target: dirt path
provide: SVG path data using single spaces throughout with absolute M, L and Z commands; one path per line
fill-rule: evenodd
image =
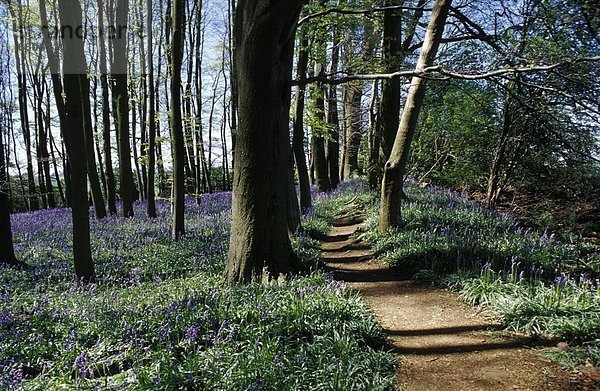
M 411 281 L 403 280 L 384 263 L 375 259 L 368 244 L 357 239 L 354 233 L 360 226 L 356 219 L 336 221 L 332 230 L 322 244 L 322 258 L 338 280 L 346 281 L 350 287 L 359 291 L 370 305 L 376 317 L 388 335 L 392 349 L 401 357 L 397 375 L 397 385 L 404 390 L 443 391 L 494 390 L 574 390 L 583 388 L 569 379 L 570 374 L 539 354 L 526 337 L 519 337 L 502 332 L 498 324 L 485 318 L 477 309 L 463 303 L 456 294 L 442 289 L 420 286 Z

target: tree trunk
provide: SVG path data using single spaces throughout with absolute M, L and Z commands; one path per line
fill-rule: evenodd
M 331 127 L 329 130 L 329 137 L 326 141 L 326 157 L 328 169 L 328 174 L 331 187 L 336 188 L 340 181 L 339 170 L 339 143 L 340 127 L 338 111 L 337 86 L 332 85 L 328 87 L 327 96 L 327 104 L 326 121 Z M 330 74 L 336 74 L 338 70 L 339 60 L 339 40 L 336 32 L 334 34 Z
M 413 138 L 419 114 L 425 94 L 425 79 L 418 77 L 413 77 L 408 91 L 407 98 L 390 156 L 385 165 L 381 193 L 380 232 L 387 233 L 391 228 L 402 226 L 401 211 L 400 207 L 403 193 L 402 186 L 410 149 L 410 145 Z M 437 52 L 444 28 L 451 0 L 436 0 L 427 29 L 424 41 L 417 65 L 415 70 L 420 71 L 432 64 Z
M 156 154 L 156 168 L 158 172 L 159 181 L 158 186 L 158 195 L 164 197 L 167 193 L 167 178 L 166 171 L 164 167 L 161 136 L 161 122 L 157 118 L 155 123 L 156 127 L 156 136 L 155 140 L 156 146 L 155 150 Z M 159 96 L 160 92 L 160 88 L 162 73 L 162 61 L 158 61 L 157 68 L 157 73 L 156 84 L 153 86 L 155 98 Z M 163 40 L 164 29 L 160 29 L 159 41 L 156 47 L 158 51 L 157 59 L 163 57 L 162 49 L 164 45 Z M 155 99 L 155 114 L 160 112 L 160 99 Z M 162 0 L 159 0 L 159 9 L 163 10 L 163 4 Z M 165 24 L 161 24 L 161 26 Z
M 148 105 L 148 146 L 147 150 L 148 158 L 148 176 L 146 193 L 147 197 L 147 214 L 149 218 L 156 218 L 155 187 L 156 144 L 156 125 L 154 79 L 153 48 L 153 33 L 152 29 L 153 19 L 152 0 L 146 0 L 147 16 L 146 14 L 147 21 L 146 25 L 147 37 L 147 68 L 149 92 L 147 101 Z
M 361 104 L 363 92 L 363 82 L 350 82 L 346 87 L 346 99 L 344 103 L 346 108 L 346 139 L 344 159 L 344 173 L 346 180 L 354 176 L 358 175 L 360 170 L 358 162 L 358 155 L 362 138 L 361 109 Z
M 288 235 L 291 237 L 301 229 L 301 217 L 297 194 L 294 179 L 294 159 L 292 150 L 290 146 L 289 150 L 288 169 L 288 187 L 287 208 L 288 214 L 287 218 L 288 226 Z
M 38 148 L 39 154 L 38 159 L 40 163 L 39 175 L 43 178 L 42 182 L 44 183 L 44 197 L 49 208 L 55 208 L 56 204 L 50 170 L 50 155 L 48 151 L 48 134 L 51 130 L 50 117 L 44 112 L 43 99 L 44 91 L 47 85 L 36 77 L 32 78 L 38 86 L 37 107 L 39 117 L 38 122 Z
M 233 31 L 235 24 L 235 8 L 236 0 L 228 0 L 228 34 L 229 40 L 228 51 L 230 67 L 231 96 L 230 109 L 230 128 L 232 144 L 231 148 L 232 152 L 232 160 L 231 166 L 235 167 L 235 148 L 238 123 L 238 88 L 237 73 L 236 48 L 236 44 Z
M 511 104 L 511 99 L 508 95 L 504 101 L 504 106 L 502 114 L 502 129 L 493 156 L 487 183 L 486 200 L 486 204 L 490 207 L 494 207 L 500 194 L 500 180 L 502 167 L 506 157 L 510 134 L 513 126 L 513 113 L 510 111 L 514 109 Z
M 298 85 L 296 88 L 296 97 L 294 109 L 292 146 L 297 173 L 300 191 L 300 207 L 303 214 L 312 207 L 312 200 L 309 176 L 304 148 L 304 124 L 303 120 L 304 114 L 304 108 L 306 85 Z M 298 79 L 303 80 L 306 76 L 306 72 L 308 64 L 308 40 L 302 38 L 298 59 L 297 69 Z
M 210 171 L 207 162 L 205 152 L 202 121 L 201 115 L 202 111 L 202 61 L 204 49 L 204 38 L 205 30 L 201 25 L 203 5 L 202 0 L 198 5 L 196 12 L 196 43 L 195 41 L 197 59 L 195 69 L 195 74 L 194 78 L 195 82 L 196 102 L 196 111 L 194 133 L 195 131 L 196 153 L 197 167 L 199 167 L 198 174 L 202 173 L 202 179 L 198 175 L 197 182 L 197 193 L 200 194 L 204 189 L 209 193 L 213 193 L 213 186 Z
M 84 81 L 87 77 L 83 44 L 82 38 L 75 34 L 67 39 L 63 37 L 63 73 L 66 118 L 65 135 L 65 140 L 71 166 L 71 193 L 73 232 L 73 251 L 75 271 L 78 279 L 84 283 L 94 281 L 95 274 L 90 245 L 89 211 L 87 193 L 87 167 L 85 153 L 85 141 L 83 96 L 85 88 Z M 78 0 L 58 0 L 61 28 L 75 28 L 82 25 L 81 7 Z
M 33 168 L 31 145 L 31 140 L 29 118 L 29 112 L 27 102 L 27 82 L 25 61 L 25 47 L 22 41 L 25 34 L 21 2 L 18 0 L 15 5 L 9 7 L 13 24 L 13 34 L 14 42 L 15 60 L 17 71 L 18 93 L 18 97 L 21 125 L 25 147 L 27 166 L 28 197 L 27 204 L 29 211 L 34 211 L 39 209 L 39 202 L 37 193 Z
M 171 97 L 171 126 L 173 157 L 173 210 L 172 237 L 176 240 L 185 234 L 184 220 L 185 200 L 185 178 L 184 171 L 185 161 L 184 138 L 182 125 L 181 104 L 181 71 L 183 52 L 185 15 L 184 14 L 184 4 L 183 0 L 174 0 L 172 7 L 172 44 L 170 54 L 171 76 L 171 83 L 170 87 Z
M 324 89 L 321 83 L 317 83 L 314 87 L 315 103 L 315 113 L 317 120 L 318 127 L 313 126 L 311 138 L 311 151 L 314 163 L 314 175 L 317 191 L 322 192 L 326 192 L 331 190 L 331 183 L 329 177 L 329 169 L 326 156 L 324 135 L 325 131 L 321 126 L 325 126 L 325 110 Z M 317 74 L 324 77 L 324 69 L 321 64 L 317 64 Z
M 105 166 L 105 171 L 107 190 L 106 192 L 109 214 L 117 214 L 116 201 L 116 187 L 112 160 L 111 137 L 110 109 L 108 75 L 105 43 L 102 35 L 98 34 L 98 47 L 100 74 L 100 79 L 102 98 L 102 105 L 103 147 Z M 97 0 L 98 12 L 98 26 L 102 26 L 104 22 L 104 2 L 101 0 Z
M 51 76 L 53 94 L 59 118 L 60 133 L 63 139 L 65 130 L 66 122 L 63 95 L 62 97 L 63 88 L 59 73 L 58 57 L 49 38 L 47 15 L 45 0 L 39 0 L 40 18 L 42 29 L 42 37 L 48 60 L 48 63 Z M 61 188 L 60 180 L 57 174 L 57 182 L 65 207 L 71 206 L 70 183 L 70 163 L 65 155 L 64 160 L 65 193 L 64 195 Z M 55 170 L 57 172 L 56 163 L 53 155 Z M 51 132 L 49 132 L 51 142 L 53 137 Z
M 148 118 L 148 97 L 151 87 L 149 91 L 147 80 L 148 76 L 146 72 L 147 68 L 146 61 L 147 61 L 146 50 L 144 43 L 144 37 L 142 33 L 139 38 L 140 71 L 141 77 L 140 83 L 142 96 L 139 102 L 140 122 L 140 156 L 142 161 L 141 164 L 141 181 L 139 184 L 141 199 L 147 199 L 147 187 L 148 178 L 147 169 L 148 159 L 147 152 Z M 143 31 L 142 6 L 143 2 L 140 0 L 139 6 L 137 9 L 138 22 L 140 31 Z
M 138 140 L 137 133 L 138 106 L 136 102 L 139 99 L 136 95 L 134 83 L 129 83 L 130 92 L 129 93 L 130 101 L 131 123 L 130 130 L 131 128 L 131 146 L 133 161 L 133 165 L 135 182 L 138 186 L 134 189 L 134 200 L 139 199 L 143 199 L 143 191 L 136 192 L 137 188 L 143 189 L 143 183 L 141 175 L 139 160 L 137 140 Z M 133 74 L 137 71 L 132 67 L 130 73 Z
M 300 269 L 300 265 L 292 249 L 288 233 L 287 216 L 288 188 L 289 128 L 290 88 L 296 23 L 304 1 L 300 0 L 277 1 L 273 0 L 240 0 L 236 10 L 235 41 L 238 89 L 238 104 L 239 126 L 236 134 L 231 234 L 228 262 L 225 272 L 225 281 L 230 284 L 250 281 L 260 277 L 276 277 Z
M 135 189 L 132 170 L 131 157 L 131 152 L 129 128 L 129 102 L 127 86 L 127 37 L 125 34 L 113 38 L 113 62 L 111 71 L 113 80 L 113 102 L 117 126 L 120 178 L 120 186 L 122 209 L 122 213 L 124 217 L 132 217 L 134 213 L 133 206 Z M 115 27 L 116 31 L 121 32 L 126 31 L 128 20 L 129 5 L 127 0 L 117 0 L 115 15 Z
M 383 80 L 382 85 L 381 107 L 380 111 L 381 119 L 381 136 L 382 161 L 385 162 L 389 158 L 394 142 L 399 123 L 400 107 L 401 81 L 398 76 L 389 80 Z M 382 54 L 383 56 L 384 68 L 386 72 L 393 72 L 398 70 L 402 64 L 402 18 L 401 11 L 397 10 L 388 10 L 384 12 L 384 30 Z M 385 6 L 402 5 L 405 0 L 386 0 Z
M 89 79 L 88 79 L 86 74 L 85 77 L 82 81 L 82 94 L 81 96 L 83 108 L 84 121 L 85 153 L 88 175 L 95 215 L 98 220 L 106 217 L 106 209 L 103 197 L 95 158 L 94 147 L 94 141 L 91 117 L 91 112 Z
M 370 189 L 375 190 L 377 189 L 381 182 L 380 154 L 381 144 L 381 127 L 380 112 L 377 111 L 380 106 L 379 100 L 378 81 L 374 80 L 372 87 L 372 96 L 369 108 L 369 128 L 368 141 L 369 151 L 367 173 L 368 181 Z
M 12 234 L 10 216 L 9 183 L 7 173 L 7 167 L 8 165 L 5 156 L 5 147 L 3 141 L 3 129 L 0 128 L 0 263 L 11 265 L 18 265 L 19 263 L 16 258 L 14 251 Z

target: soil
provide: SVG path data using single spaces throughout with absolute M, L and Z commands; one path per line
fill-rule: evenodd
M 322 258 L 336 279 L 346 282 L 349 287 L 358 291 L 369 304 L 376 318 L 388 335 L 389 348 L 399 356 L 399 365 L 397 371 L 397 385 L 401 390 L 416 391 L 524 390 L 540 391 L 593 390 L 598 389 L 580 374 L 563 370 L 555 363 L 541 355 L 539 343 L 526 336 L 505 332 L 498 323 L 486 316 L 480 308 L 472 307 L 462 302 L 456 293 L 440 288 L 419 285 L 411 280 L 407 280 L 383 262 L 375 259 L 369 245 L 358 237 L 357 232 L 361 227 L 360 220 L 355 217 L 338 219 L 330 233 L 322 240 Z

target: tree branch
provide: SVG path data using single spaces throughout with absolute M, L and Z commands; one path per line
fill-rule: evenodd
M 334 13 L 344 15 L 365 15 L 377 12 L 382 12 L 388 10 L 404 10 L 427 11 L 431 11 L 431 8 L 416 7 L 404 6 L 387 6 L 385 7 L 373 7 L 368 9 L 358 10 L 347 9 L 337 8 L 332 8 L 305 16 L 298 21 L 298 26 L 299 26 L 313 19 L 324 16 Z
M 536 65 L 521 67 L 511 67 L 498 69 L 482 73 L 475 73 L 471 74 L 458 72 L 443 68 L 440 65 L 428 67 L 422 70 L 399 71 L 391 73 L 369 74 L 361 74 L 347 75 L 342 77 L 330 78 L 335 75 L 314 76 L 301 80 L 293 80 L 292 85 L 310 84 L 316 82 L 320 82 L 324 84 L 337 85 L 356 80 L 361 80 L 390 79 L 398 77 L 417 77 L 434 80 L 446 80 L 450 79 L 477 80 L 487 79 L 495 77 L 500 77 L 505 75 L 541 71 L 548 71 L 572 64 L 583 62 L 595 62 L 600 61 L 600 56 L 577 58 L 549 65 Z

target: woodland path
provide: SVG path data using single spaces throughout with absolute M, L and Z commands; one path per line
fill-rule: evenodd
M 375 316 L 387 334 L 390 347 L 400 357 L 397 372 L 397 384 L 401 390 L 414 391 L 527 390 L 543 391 L 589 390 L 571 374 L 541 355 L 531 339 L 501 331 L 500 325 L 484 316 L 481 311 L 462 302 L 456 293 L 443 289 L 419 285 L 398 275 L 383 262 L 375 259 L 369 245 L 358 237 L 357 232 L 361 226 L 361 217 L 357 214 L 336 219 L 332 230 L 322 241 L 322 258 L 337 280 L 345 281 L 349 287 L 358 291 L 370 305 Z

